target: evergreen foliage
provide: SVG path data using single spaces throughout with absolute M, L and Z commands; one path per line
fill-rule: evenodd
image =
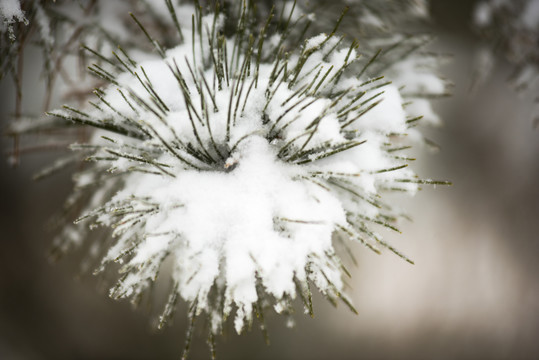
M 54 78 L 73 70 L 63 59 L 77 57 L 93 77 L 82 84 L 96 87 L 87 105 L 73 104 L 52 111 L 46 98 L 47 117 L 19 119 L 9 129 L 14 137 L 50 130 L 71 141 L 70 153 L 36 175 L 39 179 L 77 163 L 74 191 L 65 203 L 63 233 L 56 239 L 51 257 L 56 258 L 86 243 L 97 274 L 119 268 L 120 278 L 110 291 L 112 298 L 130 298 L 133 304 L 140 303 L 165 271 L 171 279 L 169 296 L 159 321 L 159 328 L 172 318 L 179 298 L 189 303 L 190 326 L 184 353 L 186 358 L 196 318 L 205 320 L 213 356 L 214 337 L 222 332 L 225 320 L 233 315 L 237 332 L 250 328 L 255 317 L 265 333 L 264 314 L 269 308 L 286 315 L 293 312 L 293 299 L 301 298 L 306 313 L 313 315 L 311 292 L 314 286 L 334 304 L 341 301 L 355 311 L 346 294 L 344 278 L 349 275 L 336 252 L 332 242 L 357 241 L 378 254 L 385 249 L 413 264 L 410 259 L 381 237 L 380 229 L 398 230 L 398 220 L 406 217 L 385 198 L 389 192 L 415 193 L 421 185 L 449 183 L 419 177 L 408 167 L 413 160 L 406 154 L 411 145 L 429 141 L 422 138 L 418 125 L 439 121 L 430 106 L 431 99 L 446 96 L 448 83 L 434 73 L 439 57 L 423 50 L 430 36 L 401 32 L 411 15 L 425 16 L 416 2 L 364 1 L 340 9 L 330 21 L 303 3 L 286 1 L 273 4 L 252 1 L 134 2 L 81 1 L 78 6 L 35 1 L 21 3 L 30 25 L 11 22 L 2 32 L 2 75 L 11 74 L 20 94 L 22 68 L 19 62 L 24 44 L 35 25 L 41 29 L 38 41 L 44 52 L 44 65 L 49 92 L 55 90 Z M 66 94 L 79 93 L 80 84 L 67 87 Z M 347 37 L 343 32 L 360 35 L 360 40 Z

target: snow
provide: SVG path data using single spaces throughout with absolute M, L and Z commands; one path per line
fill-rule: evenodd
M 262 289 L 278 312 L 287 310 L 288 299 L 297 298 L 298 284 L 314 283 L 323 294 L 336 299 L 344 289 L 340 265 L 331 241 L 337 229 L 353 229 L 352 220 L 359 214 L 374 219 L 392 211 L 378 205 L 382 187 L 398 186 L 412 195 L 417 189 L 416 183 L 400 184 L 397 179 L 413 179 L 415 175 L 409 168 L 386 171 L 404 165 L 403 161 L 387 150 L 392 137 L 406 134 L 409 129 L 406 122 L 411 110 L 403 108 L 402 83 L 410 91 L 440 93 L 444 84 L 425 69 L 418 70 L 413 62 L 399 63 L 391 71 L 396 81 L 371 91 L 365 83 L 369 78 L 356 76 L 358 55 L 344 46 L 336 47 L 338 39 L 323 33 L 306 40 L 303 48 L 289 53 L 288 61 L 289 71 L 305 60 L 297 78 L 292 70 L 272 81 L 274 62 L 261 63 L 256 83 L 253 61 L 242 86 L 236 87 L 240 73 L 230 71 L 230 79 L 217 86 L 214 68 L 207 66 L 210 50 L 204 30 L 203 35 L 194 33 L 196 48 L 193 54 L 191 42 L 167 50 L 164 59 L 142 54 L 132 56 L 140 61 L 134 68 L 140 79 L 130 73 L 118 74 L 117 84 L 105 89 L 104 99 L 114 107 L 88 110 L 91 119 L 106 119 L 117 126 L 133 129 L 142 128 L 150 135 L 144 139 L 97 131 L 89 143 L 97 147 L 94 157 L 113 158 L 105 162 L 97 161 L 92 169 L 79 173 L 75 184 L 81 188 L 96 182 L 98 172 L 117 174 L 117 179 L 94 195 L 86 211 L 97 225 L 111 228 L 115 243 L 104 257 L 100 272 L 113 260 L 122 264 L 121 272 L 127 274 L 109 293 L 114 297 L 135 297 L 143 292 L 156 277 L 165 258 L 172 258 L 172 275 L 179 296 L 196 307 L 196 313 L 208 314 L 215 334 L 219 331 L 225 318 L 235 309 L 234 327 L 240 333 L 251 320 Z M 263 54 L 271 53 L 280 39 L 274 36 L 267 39 Z M 193 36 L 189 22 L 180 21 L 185 39 Z M 214 162 L 205 162 L 188 150 L 196 149 Z M 228 54 L 233 54 L 234 38 L 224 42 Z M 118 91 L 118 87 L 126 94 L 137 94 L 128 104 Z M 181 72 L 182 88 L 172 72 L 176 65 Z M 336 83 L 340 70 L 349 65 L 353 67 L 340 74 L 342 80 Z M 202 21 L 209 26 L 214 18 L 206 15 Z M 416 108 L 430 110 L 427 104 L 418 102 Z M 242 65 L 245 53 L 234 59 Z M 154 12 L 167 11 L 154 5 Z M 218 18 L 217 27 L 222 26 L 224 19 Z M 215 288 L 220 296 L 209 296 Z M 208 91 L 201 79 L 208 80 Z
M 0 17 L 6 22 L 11 23 L 17 20 L 22 22 L 26 20 L 25 19 L 24 13 L 21 9 L 19 0 L 0 0 Z
M 409 58 L 399 62 L 394 65 L 391 70 L 395 79 L 393 83 L 398 86 L 405 86 L 404 92 L 418 94 L 424 93 L 433 94 L 443 94 L 446 90 L 446 85 L 444 81 L 429 69 L 429 65 L 416 58 Z
M 174 232 L 185 241 L 178 255 L 178 270 L 174 273 L 175 279 L 182 285 L 182 295 L 185 300 L 193 301 L 198 297 L 199 303 L 206 296 L 218 275 L 220 258 L 227 260 L 225 279 L 231 299 L 239 308 L 246 308 L 257 299 L 255 288 L 255 270 L 263 280 L 267 291 L 278 298 L 295 292 L 294 275 L 301 272 L 309 254 L 323 254 L 331 249 L 331 234 L 336 223 L 344 224 L 344 212 L 338 200 L 326 194 L 324 190 L 311 186 L 306 187 L 300 182 L 292 179 L 296 170 L 291 166 L 279 162 L 266 140 L 259 137 L 254 137 L 240 146 L 239 164 L 233 172 L 203 173 L 195 171 L 186 171 L 179 177 L 172 180 L 149 175 L 129 178 L 125 186 L 136 197 L 150 197 L 156 202 L 168 207 L 181 206 L 167 212 L 167 216 L 155 217 L 146 223 L 146 234 Z M 149 236 L 139 248 L 131 263 L 141 263 L 169 245 L 163 241 Z M 289 233 L 286 237 L 274 231 L 276 217 L 317 222 L 321 223 L 289 226 Z M 192 281 L 187 280 L 193 276 L 193 269 L 198 269 Z M 115 251 L 109 258 L 117 256 Z
M 322 33 L 318 35 L 310 38 L 306 41 L 304 50 L 305 52 L 316 49 L 317 48 L 326 40 L 328 36 L 326 34 Z
M 390 84 L 381 89 L 383 92 L 381 102 L 378 107 L 377 105 L 371 110 L 356 123 L 360 125 L 360 127 L 372 130 L 377 130 L 383 133 L 388 133 L 395 132 L 402 133 L 406 131 L 406 118 L 404 110 L 402 106 L 403 101 L 397 87 Z

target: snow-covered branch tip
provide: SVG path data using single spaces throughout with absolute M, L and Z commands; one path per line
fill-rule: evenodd
M 387 192 L 415 193 L 421 184 L 448 184 L 444 182 L 418 178 L 409 166 L 413 159 L 405 154 L 412 144 L 423 141 L 417 124 L 439 121 L 430 106 L 430 98 L 446 95 L 446 83 L 433 73 L 436 58 L 419 51 L 426 43 L 426 36 L 386 35 L 367 39 L 364 44 L 341 36 L 339 28 L 346 11 L 336 15 L 331 26 L 325 29 L 301 3 L 284 2 L 275 7 L 255 6 L 254 2 L 217 2 L 210 6 L 169 1 L 151 3 L 153 12 L 169 16 L 158 24 L 173 31 L 173 37 L 164 37 L 135 13 L 130 16 L 145 42 L 104 53 L 85 43 L 86 54 L 94 61 L 88 70 L 101 83 L 86 107 L 65 106 L 48 114 L 53 123 L 94 129 L 89 140 L 71 144 L 73 154 L 43 171 L 46 175 L 73 162 L 86 161 L 85 166 L 74 175 L 75 187 L 65 210 L 77 218 L 56 240 L 54 254 L 59 255 L 85 242 L 91 242 L 91 255 L 103 254 L 95 273 L 116 268 L 110 263 L 119 263 L 120 278 L 109 294 L 114 298 L 129 298 L 137 304 L 158 278 L 171 276 L 169 297 L 159 321 L 160 327 L 172 317 L 178 299 L 188 302 L 190 323 L 193 327 L 197 318 L 206 319 L 210 342 L 222 332 L 227 318 L 232 316 L 237 333 L 249 328 L 256 317 L 264 330 L 264 312 L 271 308 L 284 315 L 293 312 L 293 299 L 302 298 L 305 312 L 312 315 L 311 288 L 316 288 L 333 303 L 341 301 L 353 310 L 351 300 L 346 297 L 343 276 L 349 274 L 336 252 L 333 241 L 354 241 L 377 253 L 387 250 L 409 262 L 414 262 L 380 236 L 380 228 L 395 231 L 402 214 L 383 198 Z M 91 230 L 96 229 L 106 241 L 94 241 Z M 171 38 L 179 45 L 169 46 Z

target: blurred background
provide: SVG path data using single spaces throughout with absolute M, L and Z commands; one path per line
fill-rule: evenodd
M 388 239 L 417 262 L 414 267 L 389 253 L 379 256 L 359 246 L 352 246 L 359 266 L 348 266 L 352 273 L 350 295 L 360 315 L 354 315 L 344 306 L 335 309 L 320 296 L 314 296 L 315 319 L 305 316 L 298 301 L 295 328 L 286 328 L 286 320 L 276 316 L 269 316 L 270 347 L 266 346 L 261 332 L 255 327 L 248 333 L 238 337 L 231 327 L 217 345 L 218 359 L 538 359 L 539 354 L 539 130 L 533 123 L 533 101 L 537 94 L 514 92 L 506 81 L 513 68 L 500 57 L 490 77 L 473 94 L 469 91 L 479 40 L 470 29 L 473 1 L 452 1 L 436 0 L 431 2 L 436 50 L 454 55 L 452 61 L 442 68 L 442 73 L 454 82 L 453 97 L 435 102 L 444 123 L 443 127 L 427 130 L 428 136 L 442 147 L 436 154 L 419 148 L 415 170 L 420 176 L 453 181 L 452 187 L 427 187 L 412 199 L 402 199 L 401 203 L 415 221 L 402 225 L 403 235 L 386 233 Z M 33 174 L 56 157 L 54 153 L 35 152 L 24 156 L 19 167 L 11 168 L 6 161 L 0 161 L 0 359 L 179 359 L 185 340 L 186 318 L 184 309 L 179 308 L 173 325 L 160 332 L 153 330 L 152 320 L 157 312 L 133 311 L 128 303 L 112 301 L 94 277 L 78 274 L 80 254 L 69 256 L 56 264 L 49 263 L 46 256 L 54 235 L 46 230 L 46 222 L 61 206 L 72 185 L 68 172 L 37 182 L 31 180 Z M 14 95 L 8 81 L 0 86 L 0 122 L 4 129 L 14 108 Z M 210 358 L 203 335 L 195 338 L 191 359 Z M 39 96 L 24 98 L 23 108 L 39 111 L 40 103 Z M 26 78 L 30 87 L 39 77 L 40 67 L 27 69 Z M 0 148 L 9 150 L 13 144 L 11 139 L 0 136 Z

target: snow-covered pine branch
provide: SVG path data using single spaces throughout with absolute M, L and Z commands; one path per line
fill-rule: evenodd
M 339 30 L 347 9 L 337 14 L 329 26 L 295 2 L 285 2 L 275 8 L 254 6 L 254 2 L 225 2 L 201 7 L 197 2 L 178 5 L 169 0 L 149 6 L 159 23 L 149 22 L 131 13 L 136 31 L 146 42 L 132 42 L 113 51 L 97 41 L 83 45 L 92 62 L 88 70 L 100 83 L 87 107 L 68 106 L 48 113 L 48 120 L 15 123 L 11 130 L 17 134 L 55 126 L 93 128 L 89 140 L 72 143 L 73 153 L 43 171 L 41 177 L 74 162 L 85 161 L 85 167 L 74 175 L 75 189 L 66 204 L 66 213 L 77 217 L 55 241 L 55 256 L 89 241 L 91 256 L 102 256 L 96 273 L 116 268 L 111 263 L 120 263 L 120 278 L 110 291 L 111 298 L 129 298 L 136 304 L 162 274 L 164 262 L 171 263 L 169 300 L 160 319 L 160 326 L 172 317 L 178 298 L 188 302 L 191 327 L 199 317 L 208 321 L 210 340 L 222 331 L 225 320 L 232 315 L 238 333 L 249 327 L 255 318 L 263 320 L 262 313 L 272 307 L 277 313 L 291 313 L 293 299 L 301 298 L 306 312 L 312 315 L 311 290 L 314 286 L 332 302 L 342 301 L 353 309 L 342 278 L 347 272 L 334 248 L 333 241 L 355 241 L 378 253 L 387 250 L 409 262 L 413 262 L 381 237 L 378 228 L 395 230 L 402 213 L 383 198 L 389 192 L 415 193 L 421 184 L 443 184 L 447 182 L 418 178 L 410 168 L 406 150 L 423 139 L 416 125 L 420 122 L 437 123 L 429 99 L 446 95 L 446 83 L 435 74 L 436 56 L 421 52 L 429 37 L 384 32 L 360 41 L 345 38 Z M 96 241 L 91 230 L 98 231 L 105 241 Z M 169 45 L 172 37 L 179 45 Z

